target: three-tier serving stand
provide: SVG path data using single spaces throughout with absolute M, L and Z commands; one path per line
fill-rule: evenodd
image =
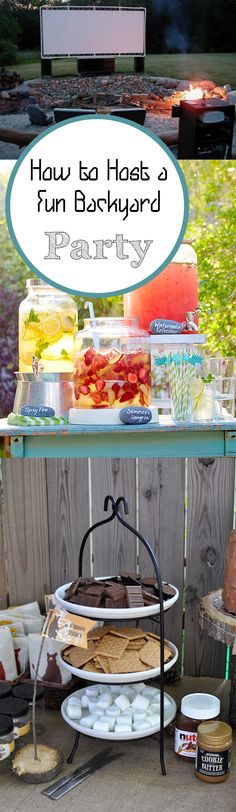
M 82 541 L 79 554 L 79 576 L 82 577 L 83 567 L 83 556 L 86 543 L 89 537 L 97 528 L 109 523 L 116 519 L 144 545 L 151 559 L 158 585 L 159 595 L 159 605 L 155 604 L 144 607 L 111 609 L 81 606 L 68 602 L 64 598 L 65 592 L 69 584 L 64 585 L 58 588 L 55 594 L 57 602 L 68 611 L 98 621 L 122 620 L 129 621 L 135 619 L 137 627 L 141 619 L 151 617 L 154 621 L 159 622 L 160 630 L 160 666 L 140 672 L 113 675 L 90 672 L 75 668 L 60 657 L 61 663 L 68 671 L 84 680 L 98 683 L 121 684 L 136 683 L 160 677 L 160 725 L 145 730 L 128 733 L 102 733 L 83 727 L 82 720 L 71 720 L 67 714 L 67 699 L 63 702 L 61 710 L 64 719 L 76 732 L 74 744 L 68 762 L 72 762 L 79 743 L 81 733 L 96 738 L 106 739 L 113 741 L 145 737 L 160 733 L 160 762 L 162 775 L 166 774 L 164 755 L 164 729 L 175 717 L 176 705 L 173 699 L 167 694 L 169 702 L 168 711 L 164 713 L 164 673 L 171 668 L 178 659 L 178 650 L 173 643 L 168 642 L 173 654 L 169 661 L 164 662 L 164 612 L 178 600 L 179 593 L 176 587 L 174 596 L 167 600 L 163 599 L 163 588 L 159 564 L 150 543 L 142 536 L 140 532 L 129 524 L 120 511 L 121 504 L 123 506 L 125 517 L 129 512 L 128 503 L 124 497 L 119 497 L 115 502 L 114 497 L 107 495 L 104 502 L 104 509 L 106 513 L 110 502 L 112 507 L 112 512 L 110 516 L 92 525 L 85 534 Z M 81 697 L 84 691 L 78 690 L 74 695 Z M 107 580 L 107 578 L 98 580 Z

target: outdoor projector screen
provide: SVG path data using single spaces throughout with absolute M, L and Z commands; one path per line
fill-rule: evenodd
M 139 55 L 145 55 L 145 32 L 146 8 L 112 7 L 50 7 L 41 7 L 40 12 L 41 47 L 41 57 L 50 59 L 59 57 L 80 56 L 84 58 L 112 56 Z

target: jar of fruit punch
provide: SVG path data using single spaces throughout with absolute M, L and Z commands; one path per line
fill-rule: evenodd
M 19 309 L 19 372 L 32 372 L 32 357 L 36 356 L 42 365 L 44 372 L 73 372 L 74 337 L 78 327 L 78 319 L 76 303 L 69 295 L 58 289 L 47 284 L 41 279 L 27 279 L 27 296 L 21 303 Z
M 151 401 L 151 361 L 149 337 L 147 332 L 139 328 L 138 320 L 134 318 L 98 318 L 94 321 L 88 318 L 84 322 L 84 329 L 78 332 L 75 341 L 74 374 L 74 405 L 79 408 L 105 408 L 113 407 L 120 408 L 131 405 L 149 406 Z

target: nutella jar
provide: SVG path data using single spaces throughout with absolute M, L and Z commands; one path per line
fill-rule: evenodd
M 220 712 L 220 700 L 213 695 L 205 693 L 195 693 L 184 696 L 181 702 L 181 710 L 176 719 L 175 726 L 175 753 L 180 757 L 186 759 L 195 759 L 196 755 L 197 739 L 197 733 L 200 722 L 217 718 Z
M 211 783 L 217 783 L 225 781 L 230 770 L 231 764 L 232 728 L 226 723 L 219 721 L 211 721 L 200 724 L 198 728 L 197 747 L 195 766 L 195 771 L 196 775 L 200 780 Z
M 11 717 L 4 715 L 0 715 L 0 773 L 7 771 L 7 769 L 11 768 L 11 758 L 15 748 L 15 744 L 13 732 L 13 722 Z
M 30 724 L 29 707 L 27 702 L 21 699 L 20 699 L 11 696 L 5 700 L 0 700 L 0 713 L 11 717 L 13 724 L 14 739 L 25 737 L 30 733 Z

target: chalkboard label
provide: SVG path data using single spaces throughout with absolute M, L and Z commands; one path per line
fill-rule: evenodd
M 137 407 L 127 407 L 122 409 L 119 414 L 120 419 L 122 423 L 130 425 L 141 425 L 146 424 L 150 422 L 152 418 L 152 414 L 151 410 L 147 408 Z
M 51 417 L 55 416 L 55 411 L 53 408 L 46 406 L 32 406 L 28 405 L 30 406 L 25 406 L 21 407 L 20 412 L 23 416 L 36 417 Z

